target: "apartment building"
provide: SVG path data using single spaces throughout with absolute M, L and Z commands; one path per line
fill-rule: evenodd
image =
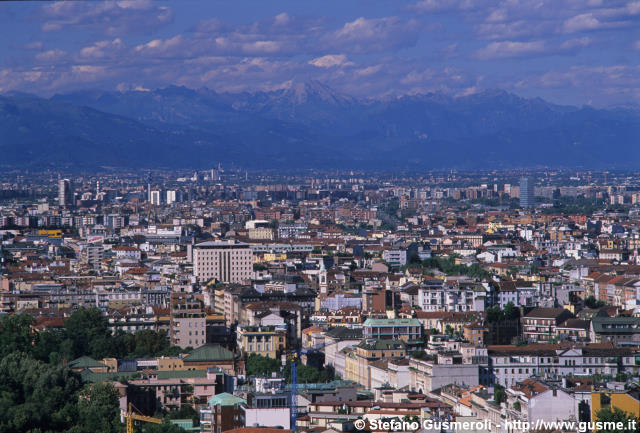
M 479 385 L 480 379 L 480 365 L 471 363 L 464 363 L 462 354 L 454 351 L 444 351 L 426 359 L 417 359 L 412 357 L 409 362 L 410 384 L 411 389 L 423 393 L 429 392 L 446 385 L 453 384 L 470 387 Z
M 251 280 L 253 272 L 253 254 L 251 249 L 248 244 L 241 243 L 233 241 L 211 241 L 197 244 L 192 247 L 193 275 L 204 281 L 215 279 L 224 283 L 246 283 Z
M 450 312 L 484 311 L 486 303 L 487 294 L 485 289 L 482 286 L 470 284 L 458 284 L 452 285 L 446 284 L 446 285 L 423 287 L 419 289 L 418 296 L 418 302 L 423 312 L 435 312 L 439 311 Z
M 587 376 L 597 374 L 614 376 L 620 372 L 637 372 L 640 368 L 635 365 L 635 359 L 631 350 L 626 348 L 616 348 L 610 344 L 590 344 L 579 347 L 572 347 L 568 345 L 536 344 L 531 344 L 523 346 L 488 346 L 489 366 L 492 382 L 505 386 L 511 386 L 530 377 Z
M 247 402 L 245 400 L 228 393 L 223 393 L 212 396 L 208 401 L 208 406 L 200 409 L 200 423 L 202 432 L 219 433 L 236 428 L 242 428 L 245 424 L 243 405 Z
M 394 340 L 375 340 L 367 339 L 360 342 L 354 349 L 345 356 L 345 379 L 354 381 L 364 386 L 368 389 L 371 389 L 371 367 L 374 362 L 381 359 L 404 358 L 408 352 L 405 345 L 402 341 Z
M 364 338 L 373 339 L 382 339 L 410 341 L 422 339 L 422 327 L 419 319 L 374 319 L 368 318 L 363 325 L 363 334 Z
M 640 343 L 640 318 L 634 317 L 619 317 L 597 316 L 592 318 L 589 331 L 591 342 L 598 343 L 608 342 L 617 343 L 625 342 L 637 344 Z
M 562 308 L 535 308 L 521 319 L 523 336 L 525 340 L 532 342 L 548 342 L 556 336 L 556 328 L 566 320 L 574 316 L 569 311 Z
M 237 347 L 246 355 L 255 354 L 275 359 L 286 350 L 287 334 L 286 327 L 268 326 L 239 326 L 237 330 Z
M 203 303 L 201 297 L 188 293 L 173 293 L 171 296 L 171 312 L 170 335 L 172 344 L 178 345 L 182 348 L 191 347 L 196 348 L 206 344 L 206 315 L 203 309 Z

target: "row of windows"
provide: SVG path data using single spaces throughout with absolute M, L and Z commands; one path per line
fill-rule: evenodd
M 534 363 L 538 362 L 541 364 L 549 364 L 553 363 L 555 364 L 559 363 L 559 358 L 543 357 L 537 360 L 534 358 L 524 358 L 520 361 L 521 360 L 516 360 L 512 361 L 508 358 L 495 358 L 496 364 L 509 364 L 513 362 L 521 363 Z M 591 358 L 583 357 L 582 360 L 582 364 L 606 363 L 607 358 L 601 357 Z M 576 365 L 576 359 L 568 360 L 563 360 L 564 365 Z M 625 358 L 627 363 L 631 363 L 630 358 Z
M 189 331 L 189 336 L 195 335 L 196 336 L 198 335 L 198 331 L 196 330 L 197 331 Z M 200 335 L 205 335 L 205 331 L 203 330 L 204 331 L 200 331 Z M 193 334 L 191 333 L 193 332 Z
M 505 369 L 496 368 L 494 372 L 498 375 L 503 374 L 523 374 L 530 375 L 536 374 L 536 372 L 551 372 L 558 373 L 558 368 L 542 368 L 538 370 L 534 368 L 519 368 L 516 373 L 516 369 L 512 369 L 504 368 Z M 604 368 L 582 368 L 582 373 L 587 374 L 602 373 L 606 372 Z M 578 370 L 576 369 L 575 373 L 578 373 Z
M 265 344 L 264 347 L 264 351 L 270 351 L 270 344 Z M 257 344 L 256 349 L 258 352 L 262 351 L 262 346 L 261 344 Z M 253 347 L 254 348 L 253 344 L 250 344 L 249 347 L 249 352 L 253 352 L 254 351 Z

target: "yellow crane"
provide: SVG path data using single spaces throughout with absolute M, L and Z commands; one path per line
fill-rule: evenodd
M 130 402 L 128 405 L 128 410 L 125 415 L 126 423 L 126 433 L 134 433 L 133 422 L 135 420 L 153 423 L 158 424 L 162 424 L 162 419 L 153 417 L 146 416 L 138 414 L 133 411 L 133 406 Z

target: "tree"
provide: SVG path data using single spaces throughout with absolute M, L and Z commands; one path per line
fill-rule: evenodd
M 514 410 L 519 411 L 520 413 L 521 409 L 521 405 L 519 401 L 515 401 L 517 402 L 514 402 L 513 406 Z
M 200 417 L 199 412 L 194 409 L 190 404 L 183 404 L 178 410 L 169 412 L 166 416 L 170 419 L 192 419 L 195 426 L 199 425 Z
M 146 357 L 154 357 L 170 348 L 170 341 L 168 335 L 165 330 L 156 331 L 148 330 L 138 330 L 135 334 L 123 333 L 117 334 L 116 338 L 120 340 L 118 345 L 123 345 L 126 341 L 128 352 L 127 357 L 133 358 Z
M 593 309 L 602 307 L 606 304 L 601 300 L 596 300 L 594 296 L 592 295 L 591 295 L 584 299 L 585 306 Z
M 184 429 L 172 423 L 166 418 L 162 424 L 150 424 L 148 423 L 144 425 L 144 433 L 185 433 Z
M 618 372 L 615 377 L 615 381 L 620 382 L 626 382 L 627 380 L 627 376 L 625 373 L 621 372 Z
M 503 315 L 505 320 L 512 320 L 517 319 L 520 317 L 520 313 L 519 309 L 515 307 L 515 306 L 512 302 L 508 302 L 505 306 L 503 313 Z
M 55 363 L 59 362 L 64 358 L 70 360 L 87 355 L 99 360 L 105 357 L 132 358 L 176 355 L 186 351 L 171 347 L 167 331 L 140 330 L 134 333 L 118 332 L 114 335 L 108 328 L 108 321 L 99 310 L 94 308 L 86 309 L 82 308 L 75 311 L 65 323 L 64 328 L 60 330 L 48 330 L 35 334 L 31 338 L 33 343 L 22 349 L 20 345 L 7 343 L 13 350 L 22 350 L 42 361 Z
M 496 322 L 498 322 L 504 319 L 504 313 L 498 306 L 494 306 L 486 309 L 486 320 L 491 323 Z
M 275 359 L 270 358 L 255 354 L 250 354 L 247 359 L 245 367 L 248 376 L 261 376 L 270 375 L 274 372 L 278 372 L 280 370 L 281 364 Z
M 333 368 L 326 367 L 319 370 L 313 367 L 305 365 L 298 361 L 297 366 L 297 379 L 298 383 L 326 383 L 334 380 L 335 374 Z M 287 383 L 291 383 L 291 364 L 289 361 L 285 367 L 283 372 Z
M 65 323 L 66 336 L 72 341 L 71 349 L 72 353 L 69 354 L 72 359 L 88 354 L 96 359 L 100 359 L 109 356 L 114 356 L 110 346 L 110 340 L 111 334 L 108 328 L 108 321 L 99 309 L 95 308 L 86 309 L 82 308 L 77 310 L 69 317 Z
M 0 321 L 0 357 L 3 357 L 14 351 L 29 352 L 32 346 L 33 336 L 31 330 L 31 326 L 33 322 L 33 316 L 26 314 L 15 314 L 2 317 Z
M 36 334 L 34 344 L 31 351 L 32 356 L 36 359 L 53 364 L 57 364 L 61 362 L 65 355 L 70 349 L 70 341 L 65 341 L 63 333 L 58 330 L 45 330 Z
M 411 357 L 418 359 L 423 359 L 427 356 L 425 351 L 423 350 L 415 350 L 411 352 Z
M 413 252 L 412 254 L 411 252 L 409 259 L 409 263 L 413 265 L 416 264 L 421 264 L 421 261 L 419 256 L 417 253 Z
M 495 384 L 494 389 L 494 402 L 498 404 L 499 404 L 506 401 L 507 397 L 506 395 L 505 388 L 500 385 Z
M 640 432 L 640 422 L 634 417 L 618 408 L 613 408 L 613 410 L 605 408 L 600 410 L 596 414 L 597 421 L 602 423 L 602 429 L 598 429 L 598 433 L 635 433 Z M 621 422 L 625 427 L 622 429 L 617 429 L 615 425 Z M 630 428 L 632 420 L 635 420 L 635 428 Z
M 82 387 L 79 378 L 67 368 L 60 365 L 49 365 L 30 357 L 23 352 L 14 352 L 0 359 L 0 432 L 25 432 L 38 429 L 48 432 L 60 432 L 65 431 L 74 425 L 78 417 L 77 406 L 77 391 Z
M 87 386 L 80 392 L 78 400 L 78 423 L 77 427 L 82 431 L 98 433 L 116 433 L 121 431 L 122 425 L 119 418 L 119 394 L 112 384 L 96 383 Z

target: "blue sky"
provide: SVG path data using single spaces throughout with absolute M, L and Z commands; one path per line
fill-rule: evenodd
M 193 88 L 207 87 L 219 91 L 246 91 L 275 89 L 288 86 L 293 81 L 319 80 L 343 92 L 362 97 L 380 97 L 432 92 L 465 95 L 496 87 L 527 97 L 540 97 L 561 104 L 605 106 L 640 103 L 640 0 L 383 0 L 220 1 L 211 0 L 139 1 L 0 2 L 0 92 L 24 91 L 47 96 L 81 89 L 142 90 L 178 84 Z

